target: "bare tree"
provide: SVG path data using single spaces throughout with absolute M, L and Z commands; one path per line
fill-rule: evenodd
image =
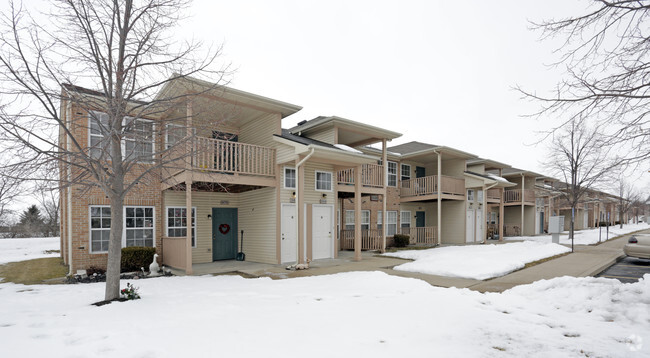
M 9 208 L 14 204 L 15 204 L 18 198 L 23 195 L 24 185 L 25 180 L 23 176 L 23 173 L 19 172 L 19 168 L 10 166 L 6 167 L 0 167 L 0 226 L 6 226 L 10 223 L 9 216 L 13 213 Z M 5 160 L 9 160 L 6 157 Z
M 176 116 L 172 109 L 192 96 L 217 87 L 192 89 L 187 96 L 160 91 L 168 84 L 189 76 L 209 78 L 218 84 L 228 72 L 226 68 L 213 69 L 219 50 L 201 51 L 201 43 L 176 43 L 172 33 L 189 2 L 184 0 L 153 0 L 91 1 L 67 0 L 52 2 L 53 10 L 46 18 L 35 19 L 20 5 L 11 2 L 11 11 L 2 14 L 2 36 L 0 40 L 0 71 L 1 93 L 4 104 L 0 112 L 0 125 L 6 137 L 18 144 L 12 149 L 21 160 L 19 165 L 37 168 L 54 163 L 60 165 L 59 185 L 64 188 L 72 185 L 101 190 L 110 201 L 111 226 L 109 243 L 105 300 L 119 298 L 119 283 L 124 201 L 126 196 L 140 185 L 159 183 L 161 168 L 178 162 L 178 158 L 169 158 L 175 146 L 186 146 L 189 140 L 180 139 L 168 148 L 155 147 L 152 141 L 153 136 L 161 137 L 167 122 L 182 127 L 186 115 Z M 89 146 L 79 141 L 76 135 L 80 129 L 93 134 Z M 89 119 L 78 120 L 67 110 L 73 107 L 89 113 Z M 81 84 L 92 89 L 87 90 L 70 84 Z M 155 119 L 155 125 L 143 118 Z M 192 135 L 188 129 L 186 139 Z
M 639 198 L 638 194 L 632 185 L 623 178 L 619 178 L 618 187 L 618 204 L 619 214 L 620 228 L 622 228 L 624 223 L 624 216 L 629 212 L 633 205 L 637 202 Z
M 34 186 L 32 195 L 40 205 L 41 213 L 43 220 L 43 235 L 46 237 L 58 236 L 60 227 L 60 218 L 59 214 L 60 210 L 60 197 L 57 179 L 58 179 L 58 172 L 54 167 L 53 169 L 37 176 L 41 178 L 47 178 L 48 176 L 52 179 L 43 181 L 36 181 Z
M 561 191 L 561 196 L 570 204 L 571 212 L 570 236 L 572 240 L 572 251 L 573 247 L 575 213 L 579 204 L 585 195 L 590 189 L 594 189 L 597 182 L 602 182 L 609 177 L 612 171 L 620 165 L 620 158 L 610 158 L 610 147 L 604 145 L 603 137 L 600 133 L 598 128 L 590 128 L 585 121 L 580 119 L 574 119 L 564 128 L 554 133 L 552 141 L 549 147 L 549 160 L 546 166 L 550 173 L 563 180 L 564 184 Z
M 646 1 L 614 0 L 591 0 L 584 14 L 558 20 L 554 19 L 533 24 L 534 28 L 542 31 L 542 39 L 559 38 L 563 40 L 563 44 L 557 51 L 561 56 L 555 65 L 566 67 L 566 75 L 558 84 L 552 94 L 546 95 L 520 89 L 526 96 L 541 101 L 542 109 L 537 114 L 546 117 L 562 117 L 567 121 L 555 127 L 554 131 L 576 119 L 588 118 L 603 131 L 607 130 L 611 142 L 620 145 L 619 151 L 624 150 L 628 152 L 627 161 L 637 161 L 650 158 L 650 122 L 648 115 L 650 108 L 650 37 L 648 31 L 650 27 L 650 4 Z

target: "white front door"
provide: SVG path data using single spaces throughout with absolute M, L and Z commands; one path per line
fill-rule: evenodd
M 312 259 L 333 258 L 334 245 L 332 227 L 332 215 L 333 207 L 329 205 L 313 205 L 312 210 Z
M 483 230 L 484 225 L 483 216 L 483 211 L 480 209 L 476 210 L 475 209 L 476 217 L 475 223 L 476 227 L 476 237 L 475 242 L 482 242 L 484 238 L 483 235 L 484 235 Z
M 585 211 L 584 214 L 583 229 L 585 229 L 589 227 L 589 216 L 588 211 Z
M 296 224 L 297 220 L 296 213 L 296 204 L 282 204 L 281 211 L 282 218 L 281 227 L 281 260 L 283 263 L 290 262 L 297 262 L 297 253 Z
M 475 217 L 474 210 L 472 209 L 468 209 L 466 215 L 466 243 L 470 243 L 474 242 L 475 234 L 475 227 L 474 223 L 475 221 Z

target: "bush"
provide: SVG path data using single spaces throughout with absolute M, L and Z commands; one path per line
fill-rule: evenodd
M 619 221 L 615 221 L 615 225 L 619 225 L 622 223 Z
M 396 247 L 405 247 L 410 243 L 410 239 L 409 235 L 399 234 L 395 234 L 393 238 L 393 245 Z
M 153 261 L 153 257 L 156 252 L 156 249 L 152 247 L 130 247 L 122 248 L 121 253 L 121 272 L 125 272 L 140 271 L 143 266 L 147 270 L 149 266 Z
M 609 225 L 608 224 L 608 223 L 604 221 L 600 221 L 602 222 L 599 222 L 599 226 L 601 227 Z
M 100 275 L 104 275 L 105 273 L 105 269 L 101 267 L 93 266 L 91 266 L 87 268 L 86 271 L 87 276 L 92 276 L 95 274 Z

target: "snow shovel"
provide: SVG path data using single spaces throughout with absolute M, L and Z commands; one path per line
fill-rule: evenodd
M 240 250 L 237 254 L 236 257 L 236 261 L 244 261 L 245 259 L 245 254 L 241 251 L 243 251 L 243 240 L 244 230 L 241 230 L 241 245 Z

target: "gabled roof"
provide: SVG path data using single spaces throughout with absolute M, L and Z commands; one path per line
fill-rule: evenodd
M 538 173 L 526 170 L 510 167 L 512 168 L 504 168 L 501 174 L 505 177 L 506 176 L 521 175 L 521 174 L 529 176 L 540 177 L 545 177 L 545 176 Z
M 310 120 L 301 122 L 296 126 L 289 129 L 289 132 L 293 134 L 308 135 L 311 133 L 331 128 L 337 128 L 338 132 L 338 143 L 355 147 L 379 142 L 384 139 L 391 140 L 401 136 L 402 134 L 382 128 L 351 120 L 336 116 L 320 116 Z
M 331 144 L 310 138 L 292 134 L 288 129 L 282 128 L 282 135 L 274 135 L 279 137 L 305 145 L 315 145 L 329 148 L 334 149 L 341 150 L 343 149 L 338 148 Z
M 296 155 L 305 155 L 310 151 L 314 151 L 314 158 L 321 158 L 321 160 L 335 160 L 344 163 L 354 165 L 372 163 L 377 161 L 378 157 L 366 154 L 352 149 L 348 149 L 317 140 L 293 134 L 286 129 L 282 129 L 282 135 L 273 134 L 274 139 L 279 142 L 294 147 Z
M 502 188 L 515 186 L 517 184 L 509 182 L 507 179 L 491 174 L 482 174 L 470 171 L 465 171 L 464 174 L 470 176 L 472 176 L 478 179 L 482 179 L 486 183 L 491 184 L 495 184 L 495 188 L 496 187 Z
M 75 85 L 65 83 L 61 85 L 66 91 L 71 92 L 88 95 L 103 98 L 107 97 L 104 92 L 93 90 Z M 140 104 L 148 104 L 149 102 L 137 100 L 132 100 L 129 102 Z
M 445 146 L 441 146 L 425 143 L 414 141 L 386 148 L 388 151 L 400 154 L 403 159 L 414 159 L 418 157 L 422 158 L 437 152 L 464 159 L 477 158 L 476 155 L 453 148 Z
M 410 142 L 393 146 L 387 148 L 388 151 L 401 154 L 408 154 L 425 150 L 430 149 L 438 148 L 441 146 L 431 144 L 414 141 Z
M 511 166 L 507 164 L 496 161 L 489 159 L 482 158 L 478 158 L 476 159 L 472 159 L 467 161 L 467 165 L 469 166 L 471 165 L 484 164 L 486 168 L 486 170 L 495 169 L 500 169 L 511 168 Z

